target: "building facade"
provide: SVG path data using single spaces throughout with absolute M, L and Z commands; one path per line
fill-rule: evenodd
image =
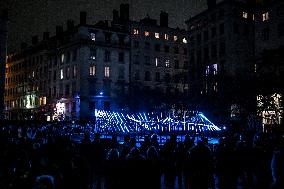
M 32 46 L 21 44 L 21 51 L 8 56 L 6 67 L 5 104 L 6 118 L 18 120 L 28 119 L 51 120 L 67 120 L 92 119 L 95 115 L 95 109 L 113 110 L 141 110 L 152 105 L 149 97 L 170 99 L 171 95 L 179 94 L 182 98 L 187 92 L 188 67 L 187 34 L 185 30 L 169 28 L 167 24 L 168 14 L 162 11 L 160 25 L 149 17 L 137 22 L 129 20 L 129 4 L 121 4 L 120 12 L 113 10 L 113 21 L 101 21 L 94 25 L 87 25 L 86 20 L 86 13 L 82 12 L 80 16 L 80 24 L 75 26 L 73 21 L 67 21 L 67 30 L 63 30 L 62 26 L 56 26 L 56 36 L 50 37 L 48 32 L 44 33 L 41 42 L 35 35 L 32 40 Z
M 64 32 L 61 26 L 56 26 L 56 36 L 50 38 L 48 33 L 44 33 L 43 40 L 38 42 L 37 37 L 33 37 L 33 45 L 29 47 L 22 46 L 22 52 L 9 55 L 6 67 L 6 77 L 5 100 L 7 114 L 7 118 L 12 119 L 68 120 L 73 119 L 88 119 L 93 117 L 95 112 L 95 108 L 108 110 L 116 108 L 119 104 L 113 102 L 117 102 L 118 95 L 123 93 L 128 85 L 129 49 L 129 36 L 126 30 L 111 26 L 109 22 L 100 22 L 93 26 L 86 25 L 86 14 L 81 14 L 81 24 L 75 27 L 72 21 L 67 21 L 67 30 Z
M 190 88 L 189 92 L 195 106 L 213 113 L 215 117 L 219 117 L 221 123 L 224 120 L 236 120 L 247 119 L 250 113 L 258 111 L 257 101 L 258 95 L 264 93 L 263 89 L 270 90 L 272 96 L 274 93 L 271 86 L 280 86 L 279 82 L 271 82 L 265 85 L 264 78 L 264 73 L 272 69 L 273 61 L 279 65 L 274 68 L 275 74 L 279 75 L 278 79 L 283 76 L 283 66 L 281 69 L 279 64 L 282 60 L 277 54 L 283 45 L 283 2 L 276 0 L 264 3 L 258 3 L 250 1 L 226 0 L 217 4 L 209 1 L 207 10 L 191 18 L 186 22 L 187 24 L 190 37 L 189 43 L 189 52 Z M 269 59 L 265 54 L 271 54 L 271 50 L 275 52 Z M 265 67 L 264 59 L 268 60 Z M 270 74 L 269 79 L 273 74 Z
M 258 79 L 259 87 L 257 99 L 258 105 L 258 112 L 262 119 L 263 128 L 268 130 L 271 126 L 283 124 L 283 94 L 284 90 L 283 86 L 284 72 L 284 54 L 283 56 L 284 48 L 284 2 L 280 0 L 272 0 L 267 2 L 264 4 L 258 4 L 255 8 L 255 57 L 256 61 L 255 68 L 256 76 Z
M 0 12 L 0 91 L 4 91 L 5 85 L 5 66 L 7 50 L 7 28 L 8 16 L 7 12 Z M 3 112 L 4 110 L 4 92 L 1 92 L 0 95 L 0 120 L 2 120 L 4 116 Z
M 194 101 L 196 107 L 203 108 L 212 113 L 219 111 L 218 115 L 229 116 L 231 107 L 237 106 L 239 100 L 237 93 L 243 89 L 236 90 L 241 77 L 247 80 L 254 74 L 254 16 L 251 7 L 242 2 L 234 1 L 224 1 L 218 4 L 210 3 L 207 10 L 191 18 L 187 22 L 190 38 L 189 42 L 190 70 L 190 95 Z
M 130 71 L 131 91 L 133 95 L 133 99 L 141 94 L 144 94 L 144 100 L 143 98 L 139 101 L 142 105 L 147 103 L 156 106 L 162 103 L 171 104 L 175 104 L 179 102 L 184 102 L 188 92 L 188 51 L 187 42 L 188 38 L 186 30 L 174 29 L 168 27 L 168 14 L 164 12 L 161 12 L 160 17 L 160 24 L 158 25 L 156 20 L 147 17 L 137 22 L 130 22 L 131 48 L 131 64 Z

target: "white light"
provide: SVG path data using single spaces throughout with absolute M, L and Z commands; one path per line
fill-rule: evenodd
M 159 33 L 155 33 L 155 38 L 159 39 L 157 38 L 159 38 Z
M 58 102 L 56 105 L 56 108 L 57 114 L 64 114 L 65 112 L 65 103 Z
M 185 43 L 186 45 L 187 41 L 186 38 L 183 38 L 183 43 Z
M 96 34 L 95 33 L 91 33 L 91 40 L 94 41 L 96 40 Z

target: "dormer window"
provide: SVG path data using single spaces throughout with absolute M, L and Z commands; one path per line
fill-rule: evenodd
M 159 33 L 155 33 L 155 38 L 158 39 L 159 37 Z
M 270 13 L 266 12 L 262 14 L 262 21 L 265 21 L 269 20 L 269 14 Z
M 248 18 L 248 13 L 243 11 L 242 13 L 242 17 L 246 19 Z
M 139 33 L 139 31 L 136 27 L 134 30 L 133 28 L 133 33 L 134 35 L 138 35 Z
M 96 34 L 95 33 L 91 33 L 91 40 L 95 42 L 96 38 Z

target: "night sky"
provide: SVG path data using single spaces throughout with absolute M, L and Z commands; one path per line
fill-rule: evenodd
M 11 52 L 19 48 L 21 42 L 31 43 L 31 36 L 38 35 L 41 41 L 43 31 L 49 31 L 52 35 L 54 34 L 56 25 L 63 25 L 65 29 L 67 19 L 73 19 L 77 25 L 79 21 L 79 11 L 87 11 L 87 21 L 89 24 L 93 24 L 99 20 L 112 19 L 112 9 L 119 9 L 120 3 L 130 3 L 130 18 L 137 20 L 144 18 L 148 13 L 150 17 L 158 19 L 161 9 L 169 13 L 169 27 L 176 27 L 185 28 L 185 20 L 194 15 L 206 9 L 206 0 L 4 0 L 4 6 L 0 6 L 9 10 L 10 24 L 9 23 L 8 51 Z

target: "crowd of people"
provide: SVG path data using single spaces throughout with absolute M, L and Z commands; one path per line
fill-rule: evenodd
M 122 143 L 118 141 L 118 137 L 114 135 L 109 139 L 102 138 L 99 133 L 95 133 L 94 137 L 90 137 L 90 133 L 85 131 L 83 139 L 79 143 L 72 140 L 72 132 L 76 132 L 75 128 L 69 129 L 62 124 L 30 124 L 26 125 L 20 124 L 0 125 L 0 189 L 13 188 L 13 189 L 24 188 L 39 189 L 43 188 L 52 189 L 76 189 L 102 189 L 125 188 L 158 189 L 163 188 L 206 189 L 210 188 L 229 189 L 243 188 L 252 189 L 284 189 L 284 155 L 283 146 L 284 136 L 279 133 L 254 133 L 250 132 L 244 133 L 228 133 L 219 139 L 219 144 L 209 145 L 206 137 L 196 141 L 193 136 L 185 135 L 184 140 L 178 140 L 176 135 L 172 134 L 164 144 L 159 144 L 157 134 L 145 135 L 139 146 L 135 136 L 124 135 Z M 82 131 L 83 126 L 78 129 Z

